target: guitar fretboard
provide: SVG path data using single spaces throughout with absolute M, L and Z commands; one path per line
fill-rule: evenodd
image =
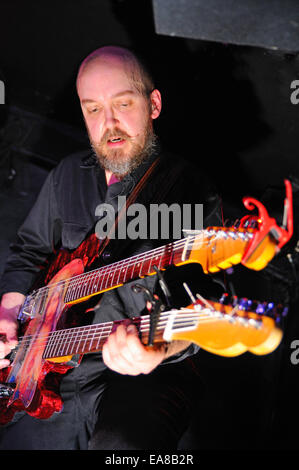
M 40 288 L 26 299 L 24 311 L 29 316 L 36 310 L 41 311 L 49 293 L 58 286 L 64 293 L 63 300 L 65 304 L 71 304 L 91 296 L 122 285 L 132 280 L 154 274 L 158 268 L 163 270 L 172 265 L 178 266 L 190 262 L 201 263 L 204 272 L 215 272 L 231 265 L 240 263 L 242 256 L 253 236 L 253 231 L 233 228 L 216 228 L 206 229 L 196 234 L 163 246 L 97 269 L 74 276 L 69 279 Z
M 65 303 L 70 303 L 82 298 L 90 296 L 99 292 L 103 292 L 110 289 L 121 285 L 134 279 L 150 275 L 155 273 L 155 267 L 160 270 L 165 268 L 180 261 L 182 253 L 187 242 L 187 238 L 186 240 L 173 243 L 167 245 L 129 258 L 75 277 L 70 280 L 64 299 Z
M 90 325 L 51 332 L 45 340 L 46 344 L 43 357 L 48 359 L 69 356 L 79 354 L 85 354 L 102 350 L 103 345 L 113 329 L 124 321 L 119 321 L 109 322 L 101 324 Z M 155 332 L 154 337 L 154 342 L 164 342 L 163 335 L 170 318 L 174 318 L 170 325 L 172 330 L 178 329 L 195 328 L 199 318 L 199 314 L 189 309 L 182 309 L 161 313 Z M 136 317 L 130 320 L 137 326 L 142 343 L 146 344 L 148 339 L 150 328 L 150 315 L 145 315 L 140 317 Z M 207 308 L 201 312 L 201 316 L 209 316 L 210 312 L 207 313 Z

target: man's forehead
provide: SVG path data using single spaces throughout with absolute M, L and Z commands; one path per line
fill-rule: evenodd
M 131 64 L 127 63 L 119 57 L 114 55 L 108 56 L 104 56 L 95 58 L 88 62 L 82 64 L 79 71 L 78 78 L 80 79 L 85 76 L 89 76 L 91 75 L 98 74 L 98 75 L 107 73 L 112 74 L 112 73 L 129 77 L 133 73 L 133 68 Z
M 83 89 L 92 87 L 111 86 L 115 83 L 119 83 L 123 85 L 124 89 L 132 92 L 136 92 L 132 79 L 132 71 L 120 60 L 114 57 L 110 58 L 96 59 L 89 63 L 79 72 L 77 82 L 78 91 Z M 123 91 L 122 86 L 119 91 Z

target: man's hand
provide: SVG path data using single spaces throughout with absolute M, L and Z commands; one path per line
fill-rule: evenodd
M 10 363 L 9 359 L 4 359 L 18 343 L 17 335 L 18 325 L 17 318 L 19 310 L 25 300 L 25 296 L 19 293 L 11 292 L 3 295 L 0 307 L 0 335 L 2 335 L 6 338 L 4 340 L 0 340 L 0 369 L 7 367 Z
M 140 341 L 136 327 L 132 324 L 127 325 L 121 324 L 117 328 L 109 337 L 102 350 L 103 358 L 104 363 L 111 369 L 121 374 L 135 375 L 151 373 L 165 358 L 172 354 L 167 353 L 164 343 L 157 348 L 156 346 L 151 348 L 145 347 Z M 190 342 L 180 341 L 171 343 L 173 354 L 179 352 L 189 346 Z

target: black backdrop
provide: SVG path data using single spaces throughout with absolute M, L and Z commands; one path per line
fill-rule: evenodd
M 296 52 L 161 35 L 156 33 L 151 0 L 143 0 L 28 1 L 3 0 L 0 9 L 0 79 L 5 82 L 6 104 L 0 106 L 0 202 L 2 270 L 9 243 L 30 207 L 49 169 L 65 156 L 88 145 L 76 95 L 74 81 L 80 61 L 95 48 L 108 44 L 116 44 L 131 47 L 143 55 L 152 69 L 163 98 L 163 112 L 156 125 L 163 144 L 169 149 L 202 166 L 216 182 L 224 200 L 225 216 L 245 215 L 240 199 L 247 194 L 267 199 L 274 212 L 279 215 L 282 209 L 283 178 L 292 175 L 294 179 L 299 178 L 297 151 L 299 106 L 291 102 L 291 83 L 299 77 L 299 60 Z M 276 352 L 264 358 L 258 358 L 248 355 L 228 360 L 201 352 L 203 376 L 210 388 L 210 399 L 206 405 L 199 404 L 200 425 L 194 424 L 185 441 L 197 448 L 215 448 L 296 447 L 296 439 L 290 427 L 298 414 L 296 403 L 298 370 L 290 362 L 290 341 L 298 336 L 297 305 L 293 301 L 284 342 Z M 236 270 L 231 280 L 239 295 L 267 298 L 272 295 L 284 300 L 288 296 L 278 275 L 283 272 L 278 262 L 276 277 Z M 291 267 L 283 263 L 288 278 Z

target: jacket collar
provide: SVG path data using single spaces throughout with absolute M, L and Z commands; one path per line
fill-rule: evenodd
M 118 190 L 118 194 L 128 194 L 142 177 L 155 159 L 159 157 L 161 152 L 160 144 L 158 143 L 154 152 L 135 169 L 130 173 L 126 175 L 119 183 L 115 183 L 110 186 L 118 185 Z M 99 164 L 97 159 L 95 155 L 91 150 L 89 153 L 84 155 L 81 160 L 80 168 L 95 168 L 97 175 L 99 181 L 100 179 L 101 185 L 104 183 L 107 189 L 105 174 L 104 170 Z

